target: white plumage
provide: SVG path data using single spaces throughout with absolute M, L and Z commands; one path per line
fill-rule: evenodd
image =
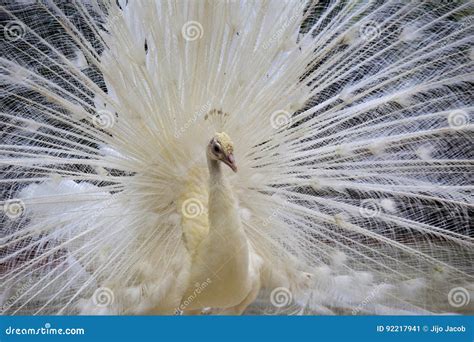
M 474 240 L 469 218 L 472 214 L 473 10 L 472 2 L 345 2 L 277 1 L 148 1 L 9 4 L 2 6 L 3 37 L 0 56 L 2 138 L 0 148 L 2 216 L 0 258 L 2 312 L 46 314 L 198 314 L 202 312 L 238 314 L 244 311 L 269 314 L 289 313 L 358 314 L 472 312 Z M 222 159 L 212 157 L 213 136 L 223 146 Z M 239 172 L 220 166 L 232 153 Z M 455 291 L 463 298 L 460 306 Z

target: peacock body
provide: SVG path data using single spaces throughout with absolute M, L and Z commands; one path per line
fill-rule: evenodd
M 228 314 L 252 313 L 384 314 L 474 312 L 470 299 L 474 291 L 474 236 L 469 220 L 472 215 L 473 124 L 473 2 L 374 1 L 119 1 L 2 3 L 3 35 L 0 61 L 2 138 L 0 146 L 2 223 L 1 227 L 0 268 L 2 312 L 8 314 L 199 314 L 205 312 Z

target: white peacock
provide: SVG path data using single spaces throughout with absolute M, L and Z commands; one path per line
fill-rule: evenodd
M 1 43 L 1 79 L 0 208 L 9 203 L 22 203 L 16 215 L 2 215 L 0 258 L 2 312 L 10 314 L 187 314 L 214 313 L 231 314 L 272 312 L 271 290 L 285 288 L 291 295 L 291 312 L 331 314 L 474 312 L 469 300 L 460 308 L 449 304 L 450 289 L 461 288 L 471 297 L 473 289 L 474 237 L 468 221 L 473 209 L 472 199 L 473 25 L 473 5 L 470 1 L 435 4 L 416 1 L 357 2 L 335 1 L 274 1 L 157 1 L 23 2 L 1 5 L 2 19 L 10 23 Z M 99 288 L 107 295 L 105 303 L 93 297 Z

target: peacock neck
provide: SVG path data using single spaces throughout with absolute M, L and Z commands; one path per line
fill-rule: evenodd
M 208 257 L 213 260 L 205 260 L 210 265 L 216 264 L 216 269 L 222 268 L 221 260 L 227 260 L 226 266 L 222 272 L 231 272 L 227 275 L 221 274 L 220 276 L 223 280 L 238 277 L 246 280 L 248 267 L 248 243 L 240 218 L 238 201 L 234 195 L 232 187 L 226 178 L 220 162 L 208 158 L 209 171 L 210 175 L 209 184 L 209 197 L 208 208 L 209 230 L 207 252 L 202 258 L 204 259 Z
M 209 177 L 208 219 L 209 227 L 208 233 L 204 240 L 197 247 L 196 256 L 193 260 L 190 282 L 191 285 L 183 298 L 187 298 L 192 295 L 196 296 L 194 284 L 201 283 L 207 279 L 212 279 L 204 291 L 199 294 L 199 299 L 190 305 L 196 304 L 196 308 L 205 306 L 219 308 L 231 307 L 240 304 L 248 295 L 250 290 L 249 269 L 250 251 L 247 239 L 240 219 L 237 199 L 234 195 L 231 187 L 224 174 L 223 165 L 218 161 L 214 161 L 208 157 Z
M 210 185 L 211 187 L 215 185 L 224 185 L 225 181 L 222 170 L 220 161 L 214 160 L 208 157 L 207 159 L 208 163 L 209 172 L 210 178 Z
M 222 170 L 221 162 L 208 158 L 209 174 L 209 225 L 210 233 L 217 230 L 218 236 L 222 237 L 223 231 L 231 235 L 240 235 L 243 233 L 238 212 L 238 204 L 231 187 Z

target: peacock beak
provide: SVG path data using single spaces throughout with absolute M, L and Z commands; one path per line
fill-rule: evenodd
M 232 153 L 230 153 L 229 155 L 228 153 L 226 160 L 225 158 L 224 163 L 228 165 L 234 172 L 237 172 L 237 168 L 236 164 L 235 159 Z

